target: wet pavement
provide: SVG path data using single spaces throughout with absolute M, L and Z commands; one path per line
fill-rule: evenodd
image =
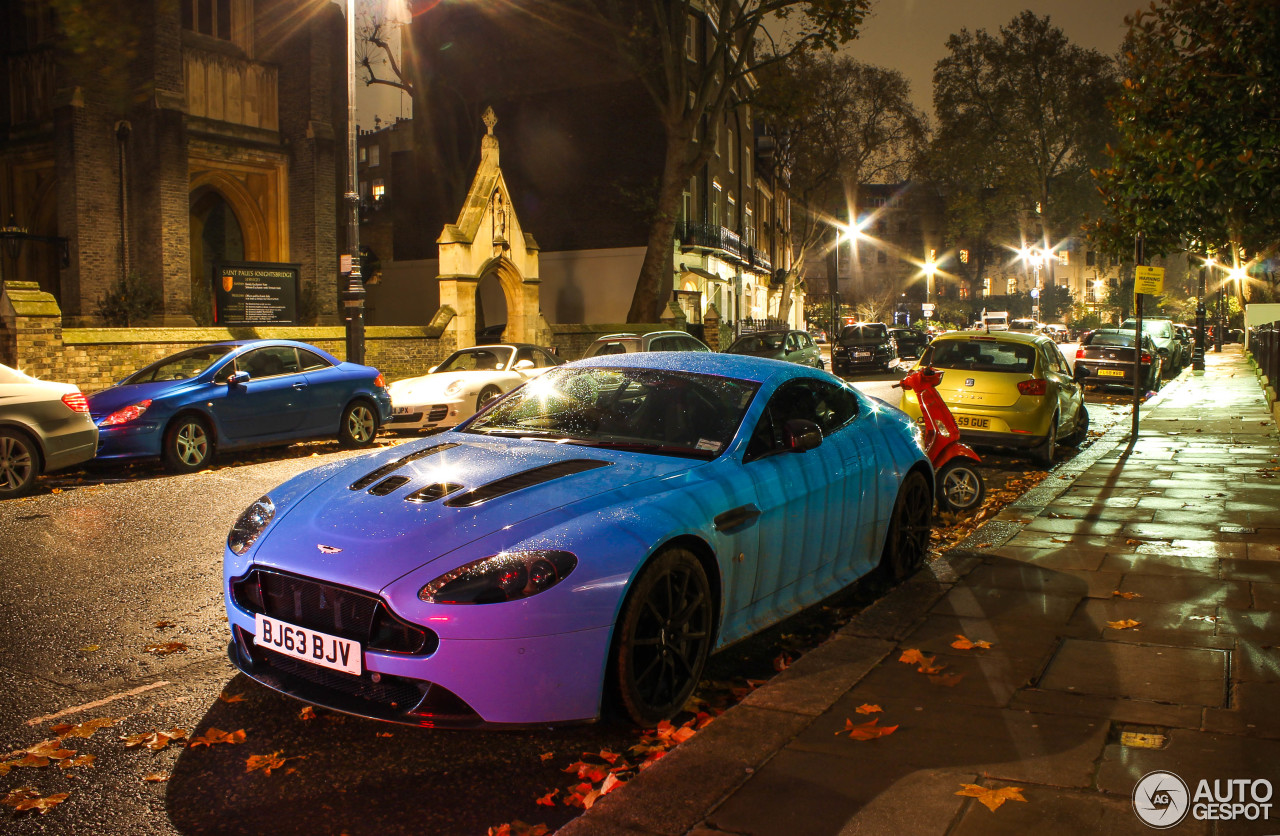
M 1148 833 L 1153 825 L 1181 833 L 1280 833 L 1280 800 L 1271 797 L 1280 773 L 1280 479 L 1280 441 L 1260 383 L 1238 345 L 1208 355 L 1206 372 L 1186 372 L 1143 408 L 1139 437 L 1128 439 L 1129 422 L 1120 423 L 954 549 L 946 553 L 680 747 L 559 831 L 564 836 L 603 834 L 822 836 L 830 834 L 1013 834 L 1036 828 L 1055 833 Z M 850 739 L 847 728 L 874 721 L 895 731 L 873 739 Z

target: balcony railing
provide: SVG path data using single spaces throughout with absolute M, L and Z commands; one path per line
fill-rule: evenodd
M 713 250 L 728 254 L 739 260 L 743 254 L 743 248 L 740 236 L 728 229 L 717 225 L 699 224 L 685 222 L 677 225 L 676 233 L 681 242 L 682 248 L 686 250 L 698 249 Z

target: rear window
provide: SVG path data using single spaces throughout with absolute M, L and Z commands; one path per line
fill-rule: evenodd
M 1134 344 L 1134 337 L 1132 333 L 1095 333 L 1090 336 L 1085 344 L 1092 346 L 1111 346 L 1132 347 Z
M 584 357 L 590 357 L 639 351 L 639 340 L 633 338 L 607 341 L 595 343 L 589 348 Z
M 1035 348 L 1031 345 L 990 341 L 951 340 L 933 344 L 930 349 L 932 353 L 929 362 L 936 367 L 947 369 L 1013 373 L 1031 373 L 1035 365 Z
M 853 325 L 844 327 L 840 334 L 840 339 L 854 338 L 863 339 L 883 339 L 887 338 L 888 332 L 887 326 L 880 324 L 864 324 L 860 325 Z

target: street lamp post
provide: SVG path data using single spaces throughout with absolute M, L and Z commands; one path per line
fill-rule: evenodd
M 1205 361 L 1206 337 L 1205 333 L 1206 321 L 1206 315 L 1205 298 L 1207 290 L 1207 274 L 1215 259 L 1209 257 L 1204 262 L 1200 270 L 1195 323 L 1195 345 L 1193 351 L 1193 371 L 1205 371 Z
M 363 364 L 365 355 L 364 311 L 365 291 L 362 278 L 359 239 L 359 200 L 357 176 L 357 158 L 355 16 L 355 0 L 346 0 L 347 44 L 347 96 L 348 100 L 347 189 L 345 196 L 348 213 L 347 253 L 340 267 L 339 283 L 341 287 L 342 272 L 347 272 L 347 283 L 341 294 L 346 332 L 346 359 L 350 362 Z

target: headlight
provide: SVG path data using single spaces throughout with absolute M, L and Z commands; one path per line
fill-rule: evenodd
M 450 396 L 458 394 L 464 387 L 463 381 L 454 381 L 447 386 L 445 391 L 446 395 L 450 395 Z
M 576 566 L 577 560 L 573 554 L 561 551 L 530 551 L 503 553 L 472 562 L 436 578 L 420 590 L 419 597 L 423 602 L 443 604 L 479 604 L 498 603 L 526 598 L 551 588 L 565 578 Z
M 256 540 L 262 531 L 274 516 L 276 510 L 271 498 L 263 496 L 248 507 L 239 517 L 228 536 L 228 546 L 236 555 L 243 555 Z
M 151 405 L 152 401 L 148 399 L 117 410 L 107 417 L 103 419 L 99 426 L 111 426 L 126 423 L 134 420 L 140 417 L 147 409 Z

